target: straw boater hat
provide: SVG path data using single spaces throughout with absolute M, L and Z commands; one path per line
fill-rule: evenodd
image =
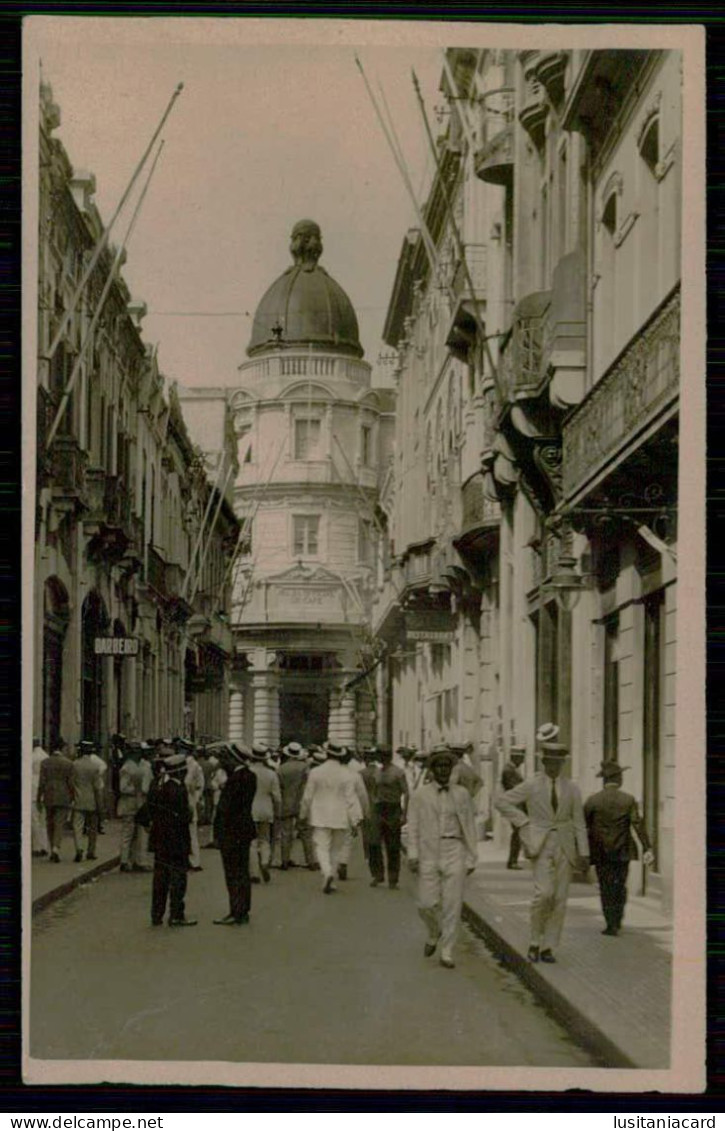
M 300 743 L 295 742 L 291 742 L 283 747 L 283 753 L 289 758 L 296 760 L 301 760 L 305 755 L 304 749 Z
M 458 755 L 447 743 L 440 743 L 433 747 L 428 757 L 427 762 L 431 768 L 436 762 L 444 760 L 454 763 L 458 760 Z
M 555 724 L 551 722 L 547 722 L 540 726 L 536 733 L 536 741 L 539 743 L 551 743 L 555 741 L 559 733 L 559 727 Z
M 347 752 L 345 747 L 328 741 L 323 744 L 323 749 L 328 757 L 332 757 L 338 759 L 342 759 Z
M 519 754 L 525 754 L 527 749 L 525 744 L 512 744 L 510 747 L 510 755 Z
M 268 746 L 262 743 L 254 743 L 251 749 L 249 756 L 253 761 L 263 762 L 267 760 L 270 752 Z
M 163 759 L 163 763 L 167 773 L 175 776 L 186 772 L 187 762 L 186 756 L 181 753 L 174 753 Z
M 604 779 L 605 781 L 610 778 L 621 776 L 629 767 L 621 765 L 614 761 L 603 761 L 600 765 L 600 769 L 596 776 Z
M 327 754 L 324 749 L 318 748 L 313 751 L 311 756 L 314 763 L 319 764 L 324 763 L 327 759 Z

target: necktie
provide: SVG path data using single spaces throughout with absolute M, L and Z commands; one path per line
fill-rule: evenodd
M 558 802 L 556 790 L 556 785 L 555 780 L 552 779 L 551 794 L 551 803 L 553 811 L 556 813 L 558 806 Z

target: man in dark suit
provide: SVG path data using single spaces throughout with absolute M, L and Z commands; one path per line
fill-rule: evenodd
M 257 778 L 247 764 L 248 750 L 237 743 L 220 745 L 218 750 L 214 750 L 228 776 L 220 796 L 213 825 L 214 841 L 220 848 L 229 900 L 229 912 L 224 918 L 213 920 L 216 925 L 239 925 L 248 923 L 251 903 L 251 885 L 249 864 L 250 847 L 256 836 L 256 828 L 252 816 L 252 807 L 257 785 Z
M 524 778 L 520 771 L 525 758 L 526 747 L 522 745 L 511 745 L 510 750 L 510 757 L 503 767 L 501 775 L 501 787 L 505 793 L 523 782 Z M 516 825 L 512 824 L 507 868 L 511 870 L 520 870 L 518 859 L 521 847 L 521 840 L 519 830 Z M 522 803 L 519 807 L 524 812 L 526 808 Z
M 602 933 L 608 936 L 617 936 L 621 927 L 627 895 L 627 877 L 630 861 L 638 859 L 638 851 L 632 833 L 633 828 L 642 844 L 644 865 L 652 864 L 654 858 L 645 825 L 639 813 L 635 798 L 621 789 L 624 767 L 610 761 L 602 763 L 598 776 L 603 779 L 603 789 L 586 800 L 584 809 L 592 861 L 598 876 L 601 903 L 606 925 Z
M 64 755 L 65 743 L 61 737 L 57 742 L 49 757 L 42 762 L 40 769 L 37 804 L 45 807 L 47 832 L 51 862 L 60 862 L 60 850 L 64 826 L 72 808 L 74 799 L 73 774 L 73 762 Z
M 151 921 L 154 926 L 162 925 L 168 899 L 170 905 L 169 926 L 193 926 L 198 922 L 185 916 L 185 900 L 188 878 L 191 812 L 185 783 L 186 757 L 172 752 L 164 761 L 165 778 L 160 782 L 153 782 L 149 790 L 147 803 L 151 821 L 148 847 L 155 857 L 152 891 Z

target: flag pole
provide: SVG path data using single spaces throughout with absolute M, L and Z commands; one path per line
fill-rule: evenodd
M 42 355 L 48 362 L 53 357 L 86 284 L 110 238 L 110 233 L 113 226 L 147 160 L 153 146 L 170 114 L 172 107 L 183 89 L 184 83 L 179 83 L 171 98 L 164 114 L 132 176 L 116 208 L 110 221 L 99 237 L 88 264 L 83 273 L 46 354 Z
M 55 417 L 47 436 L 46 447 L 50 449 L 66 409 L 78 375 L 85 353 L 103 309 L 106 299 L 117 273 L 125 247 L 131 235 L 142 206 L 164 144 L 163 140 L 159 146 L 144 186 L 137 203 L 123 241 L 118 249 L 95 311 L 85 336 L 80 345 L 78 354 Z

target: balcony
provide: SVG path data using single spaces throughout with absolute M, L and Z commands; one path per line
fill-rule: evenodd
M 567 411 L 581 402 L 585 391 L 586 365 L 586 263 L 584 250 L 577 250 L 563 257 L 554 270 L 551 303 L 545 322 L 542 367 L 544 375 L 549 378 L 549 399 L 556 408 Z
M 166 579 L 166 564 L 160 554 L 159 554 L 150 543 L 147 548 L 146 579 L 147 585 L 154 590 L 158 597 L 164 598 L 167 596 Z
M 469 244 L 463 248 L 463 256 L 458 259 L 453 272 L 452 287 L 455 298 L 450 325 L 446 338 L 446 345 L 454 356 L 465 362 L 468 357 L 468 352 L 475 341 L 477 325 L 476 311 L 479 304 L 485 301 L 487 279 L 486 274 L 487 261 L 485 245 Z
M 500 508 L 498 503 L 492 501 L 485 495 L 483 477 L 482 473 L 478 472 L 465 483 L 461 490 L 462 504 L 461 537 L 468 537 L 487 528 L 496 527 L 500 520 Z
M 76 439 L 72 436 L 56 435 L 49 453 L 47 462 L 49 477 L 49 484 L 52 488 L 55 497 L 72 500 L 81 505 L 86 505 L 85 484 L 85 473 L 87 458 Z
M 531 293 L 519 302 L 514 312 L 511 329 L 503 345 L 498 369 L 499 394 L 503 403 L 513 403 L 518 400 L 534 397 L 539 394 L 546 375 L 543 369 L 545 339 L 548 315 L 551 303 L 551 291 Z
M 474 162 L 476 175 L 485 182 L 504 186 L 511 188 L 513 182 L 514 166 L 514 89 L 509 86 L 487 91 L 483 95 L 483 110 L 481 146 L 475 155 Z
M 563 425 L 563 493 L 568 502 L 581 496 L 584 490 L 623 461 L 642 441 L 644 434 L 650 435 L 676 413 L 679 394 L 680 296 L 679 285 L 660 306 Z
M 568 53 L 560 50 L 538 51 L 533 71 L 535 79 L 543 85 L 554 105 L 558 105 L 563 98 L 565 86 L 565 78 L 568 60 Z
M 537 77 L 536 72 L 541 53 L 533 51 L 525 51 L 520 53 L 524 74 L 524 91 L 521 108 L 518 115 L 521 125 L 527 132 L 538 149 L 542 147 L 545 137 L 548 106 L 545 89 Z
M 130 539 L 132 535 L 131 524 L 131 495 L 127 484 L 118 476 L 109 476 L 105 477 L 104 501 L 105 519 L 106 525 L 123 531 Z

